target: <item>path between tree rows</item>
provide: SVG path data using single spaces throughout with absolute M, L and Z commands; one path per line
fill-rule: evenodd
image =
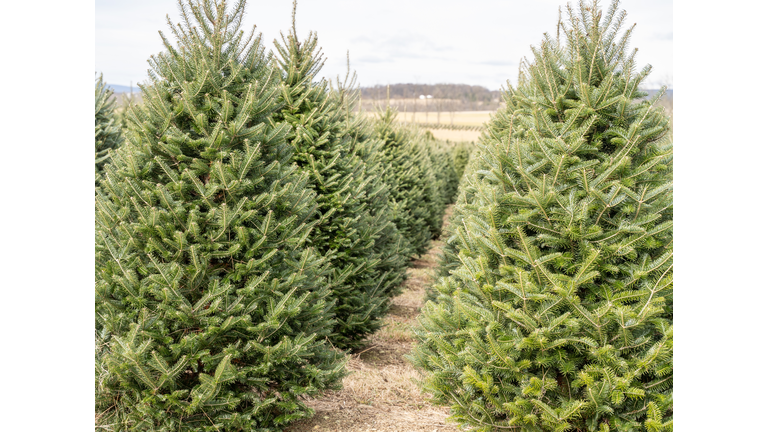
M 349 375 L 343 379 L 343 390 L 331 391 L 308 401 L 308 405 L 316 410 L 314 417 L 292 424 L 285 432 L 418 432 L 459 431 L 453 424 L 445 424 L 449 413 L 448 408 L 430 404 L 428 395 L 421 393 L 416 382 L 420 375 L 404 357 L 411 351 L 415 341 L 411 336 L 410 327 L 416 323 L 416 319 L 424 302 L 425 290 L 431 280 L 443 242 L 443 238 L 431 241 L 429 251 L 412 262 L 408 270 L 403 293 L 393 299 L 389 313 L 384 319 L 384 326 L 369 338 L 365 347 L 348 356 Z M 443 219 L 443 229 L 454 207 L 448 206 Z

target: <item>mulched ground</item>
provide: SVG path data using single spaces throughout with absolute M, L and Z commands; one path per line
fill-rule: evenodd
M 414 342 L 409 329 L 414 324 L 424 301 L 425 289 L 431 281 L 433 270 L 437 265 L 439 253 L 443 243 L 439 241 L 432 241 L 428 252 L 412 262 L 402 294 L 393 299 L 389 314 L 384 320 L 385 324 L 380 330 L 367 339 L 367 345 L 349 356 L 347 366 L 350 374 L 344 378 L 342 390 L 329 392 L 306 402 L 317 412 L 313 417 L 293 424 L 284 432 L 370 432 L 374 431 L 403 432 L 416 432 L 459 431 L 454 425 L 446 422 L 449 412 L 447 408 L 431 405 L 428 396 L 420 393 L 418 385 L 419 374 L 404 356 L 412 350 Z M 444 225 L 453 209 L 449 206 L 444 217 Z

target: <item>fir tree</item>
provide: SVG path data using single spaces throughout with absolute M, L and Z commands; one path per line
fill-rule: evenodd
M 409 256 L 424 254 L 437 224 L 435 220 L 442 203 L 437 187 L 437 181 L 431 167 L 431 160 L 428 150 L 416 133 L 395 123 L 396 111 L 389 106 L 381 112 L 375 124 L 376 136 L 384 142 L 382 155 L 385 168 L 384 173 L 384 181 L 389 185 L 393 207 L 395 224 L 402 234 L 409 242 Z
M 478 168 L 478 159 L 476 156 L 478 152 L 469 153 L 466 161 L 460 165 L 463 167 L 463 173 L 458 185 L 454 207 L 446 228 L 445 241 L 440 253 L 438 266 L 436 270 L 436 278 L 449 276 L 451 271 L 461 264 L 458 258 L 459 248 L 459 243 L 458 238 L 455 234 L 455 230 L 460 226 L 460 221 L 469 214 L 473 213 L 474 193 L 476 190 L 476 172 Z M 426 289 L 427 299 L 435 301 L 437 293 L 431 286 Z
M 378 137 L 374 120 L 362 113 L 354 114 L 352 107 L 357 106 L 360 96 L 359 88 L 355 87 L 356 73 L 349 74 L 349 59 L 347 59 L 348 72 L 343 83 L 337 77 L 337 85 L 331 94 L 345 113 L 347 134 L 353 137 L 355 154 L 364 161 L 365 177 L 371 179 L 367 184 L 363 200 L 370 214 L 384 222 L 372 221 L 371 224 L 382 227 L 373 248 L 379 256 L 380 262 L 377 266 L 380 272 L 386 274 L 391 281 L 386 284 L 396 287 L 390 291 L 390 297 L 401 293 L 401 284 L 405 279 L 405 272 L 409 255 L 408 246 L 409 242 L 404 238 L 394 222 L 396 212 L 389 185 L 384 181 L 388 168 L 387 162 L 388 158 L 384 150 L 386 142 Z
M 604 13 L 595 2 L 582 2 L 577 10 L 568 7 L 569 25 L 563 25 L 565 43 L 546 35 L 532 62 L 526 65 L 517 89 L 506 89 L 507 103 L 482 137 L 471 199 L 454 228 L 459 249 L 457 266 L 435 286 L 439 296 L 424 307 L 416 334 L 420 342 L 412 360 L 429 373 L 424 386 L 440 402 L 452 404 L 453 419 L 478 431 L 513 429 L 532 431 L 659 431 L 672 429 L 672 144 L 667 138 L 669 119 L 638 89 L 651 67 L 635 72 L 634 53 L 626 54 L 631 30 L 619 34 L 626 15 L 615 0 Z
M 469 143 L 465 142 L 455 144 L 451 152 L 451 156 L 453 161 L 454 169 L 460 181 L 463 176 L 466 167 L 472 152 Z
M 317 193 L 318 211 L 317 222 L 310 238 L 311 243 L 331 264 L 329 281 L 336 303 L 334 310 L 337 320 L 330 340 L 336 346 L 344 349 L 358 347 L 364 337 L 381 327 L 380 318 L 387 311 L 389 297 L 401 281 L 405 269 L 401 238 L 390 218 L 387 207 L 370 208 L 369 193 L 386 203 L 388 199 L 388 189 L 381 179 L 368 170 L 363 160 L 355 151 L 356 145 L 354 130 L 348 127 L 346 107 L 334 96 L 326 79 L 315 81 L 323 65 L 316 34 L 312 32 L 304 42 L 299 41 L 295 27 L 295 1 L 294 3 L 294 24 L 287 36 L 282 36 L 282 43 L 276 42 L 277 59 L 284 86 L 280 97 L 284 105 L 276 117 L 276 121 L 288 124 L 291 128 L 286 140 L 295 148 L 292 159 L 301 170 L 309 175 L 309 187 Z M 382 247 L 374 247 L 380 239 L 386 242 Z
M 270 66 L 259 37 L 240 31 L 245 5 L 241 0 L 228 12 L 225 1 L 179 1 L 183 24 L 169 26 L 177 41 L 176 47 L 160 33 L 167 51 L 151 58 L 150 82 L 142 87 L 144 103 L 129 110 L 130 142 L 117 151 L 106 169 L 101 189 L 97 191 L 97 277 L 96 296 L 97 330 L 109 337 L 102 361 L 105 368 L 104 395 L 97 395 L 97 402 L 112 399 L 96 409 L 105 412 L 101 425 L 117 430 L 210 431 L 279 430 L 289 421 L 312 414 L 301 398 L 338 385 L 345 365 L 324 340 L 333 325 L 324 274 L 325 261 L 306 245 L 317 205 L 306 179 L 289 166 L 291 150 L 285 141 L 287 127 L 274 124 L 271 117 L 277 109 L 278 74 Z
M 436 183 L 440 200 L 441 206 L 436 207 L 440 224 L 437 234 L 439 235 L 442 225 L 442 216 L 446 206 L 454 201 L 456 194 L 460 177 L 456 170 L 453 155 L 454 147 L 450 146 L 450 143 L 443 141 L 432 140 L 430 144 L 432 167 L 436 179 Z
M 100 74 L 96 80 L 95 91 L 95 171 L 98 178 L 100 172 L 104 164 L 108 162 L 109 158 L 109 150 L 113 150 L 119 147 L 124 140 L 119 122 L 115 117 L 113 91 L 107 87 L 103 80 L 103 75 Z
M 432 239 L 438 238 L 442 231 L 442 221 L 447 199 L 450 194 L 449 190 L 452 177 L 455 173 L 449 159 L 450 157 L 443 145 L 439 144 L 431 132 L 413 128 L 410 132 L 416 147 L 425 153 L 425 162 L 422 166 L 428 180 L 426 191 L 428 200 L 425 204 L 428 212 L 428 223 Z

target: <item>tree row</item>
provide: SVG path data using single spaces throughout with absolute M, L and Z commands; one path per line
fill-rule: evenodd
M 149 58 L 149 79 L 142 85 L 143 103 L 128 106 L 122 114 L 125 129 L 117 119 L 101 77 L 96 84 L 95 304 L 96 314 L 96 396 L 97 428 L 113 430 L 224 431 L 280 430 L 291 421 L 312 415 L 303 398 L 340 385 L 345 372 L 344 351 L 360 347 L 365 337 L 379 329 L 391 297 L 399 292 L 409 260 L 425 251 L 430 240 L 440 234 L 444 207 L 454 199 L 468 149 L 433 140 L 424 133 L 395 124 L 396 112 L 388 108 L 372 120 L 353 112 L 360 93 L 354 89 L 354 75 L 334 84 L 318 78 L 323 62 L 315 33 L 302 40 L 293 26 L 268 53 L 258 34 L 241 30 L 245 1 L 228 8 L 226 1 L 180 1 L 181 23 L 170 27 L 171 35 L 161 34 L 166 50 Z

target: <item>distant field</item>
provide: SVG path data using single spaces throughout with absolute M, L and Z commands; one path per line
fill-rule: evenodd
M 489 118 L 494 111 L 457 111 L 452 114 L 444 111 L 440 112 L 439 123 L 441 125 L 468 126 L 481 127 Z M 434 136 L 438 139 L 458 142 L 462 141 L 475 142 L 478 140 L 481 133 L 479 130 L 454 130 L 430 127 L 425 129 L 431 131 Z M 438 112 L 418 112 L 414 114 L 413 112 L 399 112 L 397 120 L 407 124 L 414 123 L 421 124 L 428 123 L 432 125 L 438 124 Z M 369 111 L 368 115 L 375 115 Z
M 426 129 L 432 132 L 435 137 L 440 140 L 447 140 L 455 142 L 467 141 L 468 142 L 477 142 L 480 136 L 481 132 L 472 130 L 459 130 L 437 129 Z
M 454 112 L 452 116 L 450 112 L 440 112 L 439 123 L 448 125 L 475 126 L 482 126 L 489 118 L 494 111 L 462 111 Z M 409 123 L 413 122 L 418 123 L 438 123 L 438 112 L 415 112 L 417 113 L 410 112 L 404 113 L 399 111 L 398 116 L 398 121 Z M 373 116 L 373 113 L 368 114 Z

